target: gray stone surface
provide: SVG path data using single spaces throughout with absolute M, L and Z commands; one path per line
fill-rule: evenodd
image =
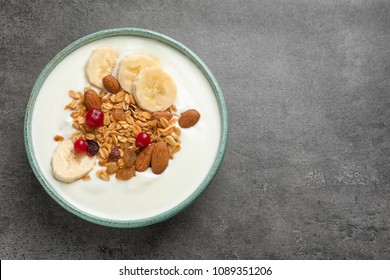
M 123 1 L 8 1 L 0 0 L 0 89 L 0 140 L 0 259 L 262 259 L 390 259 L 390 251 L 390 10 L 390 1 Z M 219 171 L 207 190 L 187 209 L 170 220 L 141 229 L 113 229 L 92 224 L 70 214 L 54 202 L 39 184 L 29 166 L 23 145 L 23 118 L 30 92 L 37 76 L 52 57 L 72 41 L 95 31 L 116 27 L 139 27 L 158 31 L 179 40 L 197 53 L 213 71 L 223 90 L 228 108 L 230 127 L 226 155 Z

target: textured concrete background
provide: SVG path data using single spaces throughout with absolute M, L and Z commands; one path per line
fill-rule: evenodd
M 0 1 L 0 77 L 1 140 L 0 155 L 0 258 L 5 259 L 117 259 L 187 259 L 345 259 L 390 259 L 390 249 L 390 1 L 114 1 Z M 34 177 L 26 157 L 23 142 L 23 117 L 31 89 L 39 73 L 52 57 L 72 41 L 95 31 L 116 27 L 139 27 L 158 31 L 179 40 L 197 53 L 209 66 L 221 84 L 228 107 L 230 126 L 228 147 L 221 168 L 207 190 L 187 209 L 172 219 L 150 227 L 138 229 L 113 229 L 91 224 L 65 211 L 49 197 Z

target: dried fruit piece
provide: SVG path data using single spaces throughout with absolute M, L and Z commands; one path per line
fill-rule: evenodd
M 106 172 L 111 175 L 112 174 L 114 174 L 118 171 L 118 167 L 116 163 L 111 163 L 107 164 L 106 168 Z
M 120 63 L 118 70 L 118 79 L 123 89 L 130 93 L 132 92 L 133 84 L 134 79 L 138 76 L 140 71 L 148 67 L 151 67 L 159 65 L 159 62 L 155 59 L 146 55 L 140 54 L 142 55 L 129 55 L 123 58 Z
M 179 123 L 180 127 L 184 128 L 188 128 L 194 126 L 198 121 L 200 117 L 200 113 L 196 110 L 195 109 L 191 109 L 182 113 L 181 117 L 179 119 Z
M 108 75 L 104 77 L 103 76 L 102 82 L 105 89 L 110 92 L 116 94 L 120 89 L 120 85 L 117 79 L 112 75 Z
M 72 139 L 67 139 L 61 142 L 60 142 L 54 151 L 53 156 L 51 162 L 52 172 L 54 177 L 59 180 L 66 183 L 70 183 L 75 181 L 83 177 L 88 174 L 95 164 L 95 158 L 91 158 L 87 156 L 83 155 L 76 155 L 74 152 L 74 145 Z
M 164 111 L 170 107 L 174 102 L 176 100 L 177 92 L 176 84 L 170 75 L 164 71 L 161 67 L 147 67 L 139 72 L 139 73 L 134 80 L 132 86 L 132 93 L 136 101 L 138 106 L 144 110 L 151 112 L 160 111 Z
M 81 138 L 79 139 L 77 139 L 74 143 L 74 151 L 77 153 L 85 153 L 87 150 L 87 144 L 85 140 Z
M 170 153 L 167 144 L 164 142 L 159 142 L 154 145 L 154 146 L 151 158 L 151 162 L 152 172 L 156 174 L 160 174 L 167 168 L 169 161 L 170 157 Z
M 157 111 L 152 114 L 152 118 L 158 120 L 163 117 L 167 120 L 170 120 L 171 119 L 173 115 L 171 113 L 164 111 Z
M 85 92 L 84 97 L 84 104 L 87 109 L 95 108 L 100 109 L 102 104 L 99 96 L 96 92 L 96 91 L 92 89 L 89 89 Z
M 113 118 L 117 121 L 126 121 L 126 116 L 125 112 L 121 109 L 114 109 L 112 112 L 112 114 Z
M 126 167 L 130 167 L 134 166 L 135 162 L 137 158 L 137 157 L 136 153 L 132 150 L 127 150 L 125 151 L 124 152 L 124 157 L 123 155 L 124 165 Z
M 120 155 L 120 151 L 116 146 L 110 153 L 108 157 L 108 161 L 115 161 Z
M 87 153 L 89 156 L 93 156 L 97 154 L 99 150 L 99 146 L 98 143 L 93 140 L 89 140 L 85 141 L 87 142 Z
M 136 142 L 135 142 L 138 147 L 140 147 L 144 148 L 148 146 L 150 141 L 150 135 L 148 133 L 144 132 L 140 132 L 137 136 L 136 138 Z
M 116 173 L 116 178 L 122 180 L 128 180 L 135 176 L 136 175 L 135 171 L 135 167 L 133 166 L 131 167 L 126 167 L 119 169 L 118 170 Z
M 91 84 L 99 88 L 103 88 L 102 82 L 102 78 L 107 75 L 111 74 L 116 64 L 117 59 L 119 54 L 115 48 L 109 47 L 99 47 L 94 49 L 89 58 L 86 66 L 85 67 L 85 73 L 88 80 Z
M 85 117 L 85 121 L 90 127 L 94 128 L 98 127 L 102 125 L 104 120 L 104 114 L 100 109 L 94 108 L 92 108 L 88 110 Z
M 56 142 L 60 142 L 64 140 L 64 137 L 60 135 L 55 135 L 54 139 Z
M 136 160 L 135 165 L 136 170 L 140 172 L 145 172 L 143 171 L 147 170 L 150 165 L 152 153 L 153 152 L 154 144 L 151 144 L 149 145 L 141 151 Z

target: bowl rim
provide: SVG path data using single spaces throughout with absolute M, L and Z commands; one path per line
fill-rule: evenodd
M 150 30 L 138 28 L 118 28 L 103 30 L 87 35 L 73 42 L 62 50 L 47 64 L 38 77 L 32 89 L 26 109 L 24 121 L 24 142 L 27 155 L 30 165 L 36 177 L 47 193 L 59 204 L 68 211 L 83 219 L 93 223 L 105 226 L 121 228 L 133 228 L 146 226 L 161 222 L 179 213 L 192 203 L 207 187 L 219 168 L 223 159 L 227 143 L 228 123 L 227 110 L 222 91 L 216 79 L 210 70 L 202 60 L 191 50 L 181 43 L 163 34 Z M 39 92 L 46 79 L 54 68 L 66 57 L 74 51 L 83 46 L 94 41 L 114 36 L 130 36 L 141 37 L 159 41 L 177 50 L 191 60 L 201 71 L 208 81 L 212 89 L 217 100 L 221 122 L 221 135 L 217 154 L 213 164 L 206 177 L 194 192 L 183 201 L 174 207 L 168 210 L 151 217 L 133 220 L 112 220 L 92 215 L 83 211 L 72 205 L 55 192 L 42 174 L 35 156 L 32 144 L 32 133 L 31 129 L 33 108 Z

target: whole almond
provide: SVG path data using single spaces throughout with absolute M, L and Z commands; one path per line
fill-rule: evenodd
M 140 152 L 137 158 L 135 163 L 135 167 L 137 171 L 142 172 L 146 171 L 150 165 L 151 161 L 151 158 L 154 146 L 153 144 L 150 144 Z
M 99 96 L 96 92 L 96 91 L 92 89 L 89 89 L 85 92 L 84 97 L 84 105 L 85 105 L 87 109 L 95 108 L 100 109 L 102 104 L 101 100 Z
M 112 93 L 116 94 L 120 89 L 120 85 L 118 80 L 112 75 L 108 75 L 104 77 L 103 76 L 102 82 L 106 90 Z
M 167 120 L 170 120 L 171 119 L 173 115 L 171 113 L 164 111 L 157 111 L 152 114 L 152 118 L 158 120 L 163 117 Z
M 170 153 L 167 144 L 164 142 L 159 142 L 154 145 L 154 146 L 151 157 L 151 162 L 152 172 L 156 174 L 160 174 L 167 168 L 169 161 L 170 157 Z
M 182 113 L 180 118 L 179 119 L 178 124 L 179 122 L 180 127 L 184 128 L 188 128 L 194 126 L 198 121 L 200 117 L 200 113 L 196 110 L 195 109 L 191 109 Z

